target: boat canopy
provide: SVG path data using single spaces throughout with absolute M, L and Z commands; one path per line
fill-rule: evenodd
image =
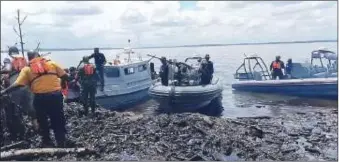
M 337 60 L 337 56 L 335 52 L 327 50 L 314 50 L 316 51 L 312 51 L 312 58 L 325 58 L 331 60 Z

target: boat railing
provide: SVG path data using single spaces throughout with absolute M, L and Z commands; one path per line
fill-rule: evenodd
M 265 63 L 261 57 L 255 56 L 253 56 L 247 57 L 246 54 L 242 64 L 239 66 L 234 75 L 235 80 L 236 79 L 243 80 L 257 80 L 256 78 L 261 78 L 260 81 L 261 79 L 270 80 L 271 78 L 271 76 Z M 254 60 L 255 62 L 254 66 L 252 68 L 251 64 L 251 60 Z M 259 67 L 261 71 L 259 71 L 259 72 L 254 69 L 257 67 Z M 242 68 L 244 72 L 240 72 L 240 71 Z M 260 77 L 259 75 L 260 73 Z

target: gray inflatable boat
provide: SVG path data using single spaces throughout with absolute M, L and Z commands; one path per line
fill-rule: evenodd
M 152 98 L 159 103 L 162 109 L 169 109 L 177 111 L 193 111 L 208 105 L 214 99 L 221 96 L 222 90 L 223 92 L 223 87 L 218 78 L 212 80 L 212 83 L 208 85 L 184 86 L 163 86 L 159 81 L 151 86 L 148 91 L 151 98 Z

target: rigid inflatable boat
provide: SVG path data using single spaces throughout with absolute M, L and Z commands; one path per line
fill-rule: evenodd
M 338 100 L 338 86 L 337 82 L 338 82 L 337 78 L 310 78 L 308 79 L 300 79 L 278 80 L 254 81 L 240 81 L 236 83 L 232 84 L 232 88 L 236 90 L 263 93 L 275 93 L 294 96 L 307 97 L 327 99 L 331 99 Z
M 217 79 L 212 81 L 212 83 L 208 85 L 184 86 L 164 86 L 159 82 L 156 83 L 149 88 L 149 95 L 160 104 L 160 107 L 178 110 L 187 111 L 193 111 L 208 105 L 214 99 L 221 96 L 221 93 L 223 89 L 221 82 Z
M 232 84 L 232 88 L 236 90 L 243 91 L 262 93 L 273 93 L 287 95 L 305 97 L 319 98 L 326 99 L 331 99 L 338 100 L 338 80 L 336 77 L 322 78 L 316 78 L 294 79 L 271 80 L 271 75 L 268 70 L 266 65 L 261 57 L 255 56 L 245 58 L 243 63 L 237 70 L 234 78 L 239 80 Z M 251 68 L 251 62 L 255 66 Z M 243 72 L 239 72 L 242 68 Z
M 186 84 L 182 85 L 177 85 L 175 80 L 170 80 L 169 86 L 165 86 L 161 84 L 160 79 L 150 87 L 148 91 L 151 98 L 152 98 L 160 104 L 160 108 L 164 110 L 179 112 L 195 111 L 210 104 L 212 100 L 217 99 L 215 98 L 221 97 L 221 92 L 223 91 L 223 87 L 220 80 L 215 77 L 212 79 L 211 84 L 205 85 L 200 85 L 199 82 L 200 78 L 197 67 L 200 66 L 191 66 L 187 64 L 187 58 L 185 64 L 190 67 L 189 73 L 187 79 L 188 77 Z M 190 58 L 191 60 L 193 59 L 197 61 L 196 63 L 199 64 L 202 58 Z M 170 68 L 173 68 L 173 65 L 170 65 Z M 168 78 L 173 78 L 173 76 L 172 76 Z

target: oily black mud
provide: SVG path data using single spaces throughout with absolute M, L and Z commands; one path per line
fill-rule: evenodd
M 82 116 L 82 106 L 72 103 L 64 108 L 67 121 L 68 138 L 76 142 L 76 147 L 84 147 L 93 148 L 96 153 L 88 155 L 82 155 L 70 154 L 62 156 L 51 156 L 35 157 L 28 160 L 143 160 L 190 160 L 194 161 L 209 160 L 291 160 L 338 160 L 337 135 L 337 110 L 326 110 L 315 112 L 296 113 L 272 118 L 268 117 L 228 119 L 213 117 L 192 113 L 148 115 L 136 114 L 129 112 L 117 112 L 100 109 L 93 116 Z M 26 129 L 27 148 L 34 148 L 39 147 L 40 139 L 33 130 L 27 118 L 25 118 Z M 9 134 L 5 132 L 4 145 L 9 144 L 14 142 L 5 137 Z

